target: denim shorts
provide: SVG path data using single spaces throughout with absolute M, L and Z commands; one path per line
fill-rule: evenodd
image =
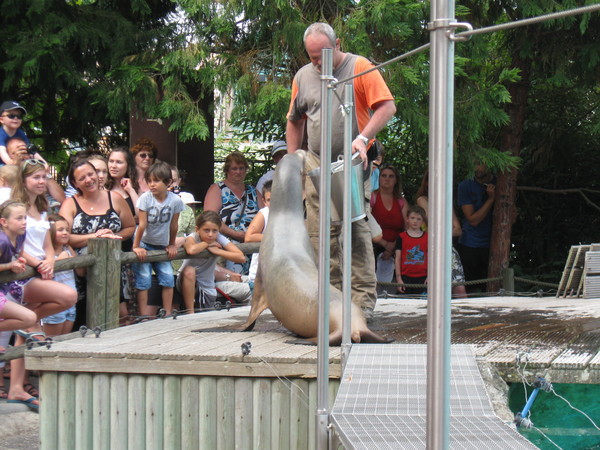
M 76 307 L 72 306 L 66 310 L 56 314 L 46 317 L 42 319 L 44 323 L 49 324 L 61 324 L 66 321 L 70 321 L 74 322 L 76 317 Z
M 174 287 L 174 276 L 170 259 L 169 261 L 146 263 L 134 263 L 133 268 L 135 275 L 135 287 L 139 290 L 150 290 L 151 285 L 152 268 L 157 275 L 159 285 L 165 287 Z M 141 242 L 140 247 L 150 251 L 151 250 L 164 250 L 165 247 L 152 245 Z

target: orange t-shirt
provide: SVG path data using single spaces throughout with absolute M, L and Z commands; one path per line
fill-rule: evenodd
M 306 120 L 306 133 L 308 150 L 320 154 L 320 143 L 321 73 L 311 64 L 307 64 L 299 70 L 294 78 L 292 86 L 292 96 L 287 118 L 292 121 Z M 393 100 L 391 93 L 379 71 L 375 70 L 348 82 L 353 83 L 355 114 L 353 118 L 353 135 L 357 136 L 368 122 L 376 104 L 382 101 Z M 344 85 L 337 85 L 336 89 L 337 95 L 332 95 L 332 159 L 334 160 L 343 152 L 344 130 L 344 117 L 340 109 L 341 101 L 344 97 Z M 374 66 L 364 57 L 347 53 L 343 61 L 333 70 L 333 76 L 338 80 L 347 79 Z

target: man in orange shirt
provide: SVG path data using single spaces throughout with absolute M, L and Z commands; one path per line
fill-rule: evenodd
M 306 172 L 319 166 L 321 124 L 320 119 L 321 97 L 321 52 L 323 48 L 333 48 L 333 75 L 337 80 L 345 79 L 373 67 L 366 58 L 340 51 L 340 42 L 331 26 L 325 23 L 314 23 L 307 28 L 304 35 L 304 44 L 311 62 L 299 70 L 294 79 L 286 132 L 288 152 L 292 153 L 301 148 L 307 149 Z M 392 96 L 379 71 L 373 71 L 353 80 L 355 112 L 353 120 L 353 132 L 356 137 L 352 143 L 352 153 L 359 152 L 367 170 L 367 149 L 377 134 L 394 115 L 396 110 Z M 376 288 L 375 265 L 369 229 L 365 219 L 352 223 L 352 301 L 361 307 L 367 319 L 371 317 L 376 300 Z M 344 86 L 339 84 L 336 88 L 338 95 L 333 95 L 332 116 L 332 161 L 337 160 L 337 156 L 343 153 L 344 118 L 341 113 L 339 99 L 344 97 Z M 306 184 L 307 228 L 316 254 L 318 254 L 319 210 L 318 194 L 311 182 Z M 341 249 L 339 239 L 342 226 L 331 226 L 331 283 L 341 289 Z

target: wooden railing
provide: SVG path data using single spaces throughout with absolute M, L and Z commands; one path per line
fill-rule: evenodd
M 87 281 L 86 300 L 87 304 L 86 325 L 90 329 L 98 327 L 104 330 L 118 327 L 119 321 L 119 309 L 121 282 L 121 264 L 140 262 L 134 252 L 121 252 L 121 240 L 96 238 L 88 240 L 88 254 L 55 261 L 54 273 L 79 268 L 87 268 L 86 277 Z M 0 272 L 0 282 L 6 282 L 40 276 L 32 267 L 27 267 L 25 271 L 19 274 L 8 271 Z M 148 251 L 146 262 L 170 261 L 166 251 L 162 250 Z M 204 258 L 211 256 L 209 252 L 205 251 L 193 256 L 188 255 L 182 247 L 173 259 Z M 10 348 L 5 355 L 0 355 L 0 361 L 17 358 L 23 356 L 23 349 Z M 235 244 L 247 255 L 258 252 L 260 243 Z M 68 336 L 76 337 L 79 333 L 72 333 Z

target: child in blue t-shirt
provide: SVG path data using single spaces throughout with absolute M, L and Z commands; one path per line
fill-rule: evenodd
M 17 102 L 13 101 L 5 101 L 0 106 L 0 124 L 2 125 L 0 128 L 0 153 L 1 165 L 14 163 L 9 156 L 6 149 L 6 141 L 10 138 L 15 137 L 19 137 L 29 146 L 29 141 L 25 133 L 21 127 L 24 115 L 26 114 L 25 108 Z
M 179 213 L 185 208 L 183 202 L 179 196 L 167 190 L 172 181 L 171 166 L 163 162 L 157 162 L 150 167 L 145 175 L 145 179 L 150 189 L 139 197 L 137 204 L 139 211 L 139 224 L 134 236 L 133 250 L 142 263 L 146 258 L 148 250 L 166 250 L 170 259 L 175 258 L 177 251 L 175 241 L 178 228 Z M 134 264 L 134 269 L 138 294 L 137 299 L 141 316 L 151 315 L 148 306 L 148 291 L 151 286 L 152 268 L 157 273 L 158 283 L 162 288 L 162 305 L 168 315 L 172 310 L 174 279 L 172 266 L 169 261 Z

